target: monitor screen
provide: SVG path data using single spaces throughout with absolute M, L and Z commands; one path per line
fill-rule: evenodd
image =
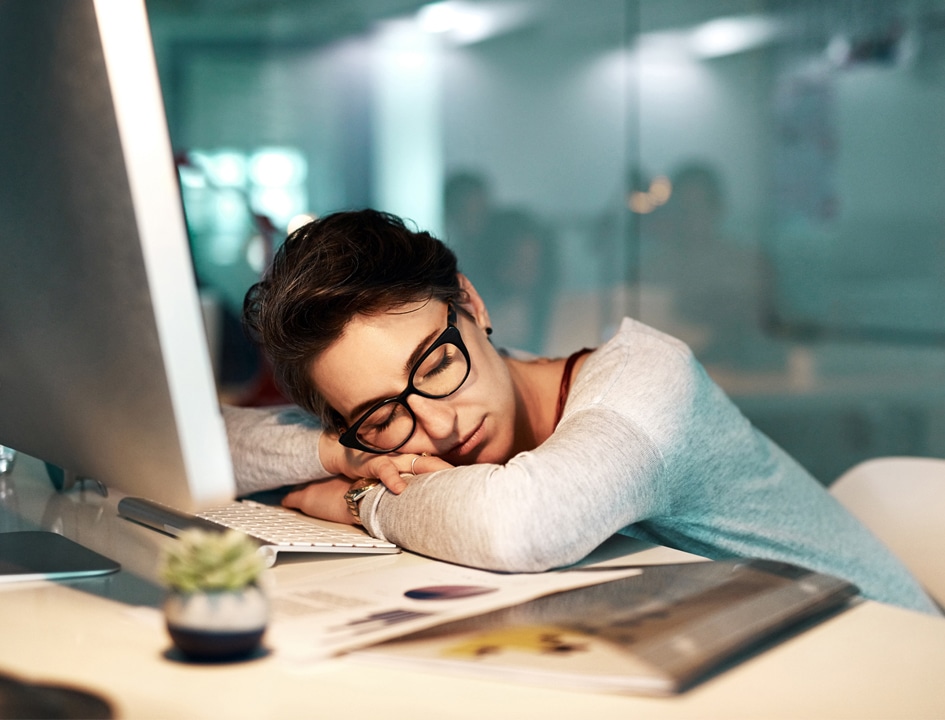
M 224 426 L 218 404 L 149 29 L 143 0 L 3 0 L 0 4 L 0 94 L 0 253 L 0 443 L 111 487 L 189 510 L 231 499 L 235 491 Z

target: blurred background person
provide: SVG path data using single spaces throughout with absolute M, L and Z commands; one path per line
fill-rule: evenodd
M 761 340 L 769 306 L 768 300 L 773 274 L 763 254 L 723 234 L 726 203 L 724 184 L 718 172 L 708 162 L 687 162 L 670 176 L 666 203 L 652 209 L 640 231 L 635 276 L 643 286 L 660 288 L 665 293 L 667 321 L 679 326 L 665 330 L 678 332 L 706 364 L 728 365 L 751 355 L 751 344 Z
M 530 211 L 522 207 L 502 207 L 495 202 L 489 180 L 481 173 L 469 169 L 453 172 L 447 179 L 444 190 L 444 202 L 447 241 L 457 254 L 462 272 L 478 279 L 477 286 L 481 295 L 489 304 L 495 321 L 493 341 L 498 346 L 538 353 L 543 352 L 553 312 L 554 294 L 560 279 L 556 239 L 550 228 Z

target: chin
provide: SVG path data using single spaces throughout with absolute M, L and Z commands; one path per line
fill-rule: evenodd
M 511 443 L 502 442 L 499 438 L 484 443 L 476 450 L 474 459 L 470 459 L 466 464 L 482 463 L 503 464 L 507 462 L 512 456 Z

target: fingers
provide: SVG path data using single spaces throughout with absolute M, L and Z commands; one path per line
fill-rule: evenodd
M 411 476 L 429 473 L 453 467 L 451 464 L 438 457 L 425 454 L 418 455 L 396 455 L 385 457 L 377 461 L 372 468 L 374 474 L 393 494 L 398 494 L 406 488 Z
M 391 493 L 398 494 L 406 488 L 407 484 L 393 461 L 389 460 L 385 462 L 379 463 L 376 469 L 377 477 Z
M 452 468 L 452 465 L 441 458 L 434 456 L 424 454 L 416 457 L 411 463 L 411 470 L 414 475 L 424 474 L 434 472 L 440 470 Z

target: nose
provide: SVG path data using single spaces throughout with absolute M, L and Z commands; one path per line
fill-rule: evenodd
M 447 399 L 432 399 L 417 395 L 412 395 L 408 401 L 417 421 L 417 429 L 422 431 L 433 440 L 449 439 L 457 433 L 457 414 L 455 409 Z

